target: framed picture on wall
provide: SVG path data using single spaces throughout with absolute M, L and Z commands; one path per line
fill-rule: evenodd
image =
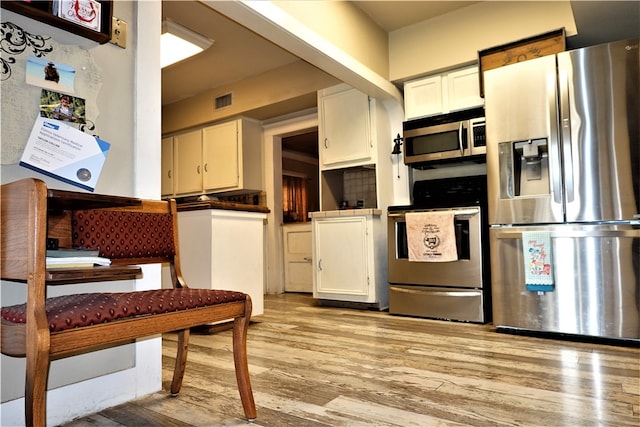
M 94 0 L 53 0 L 53 11 L 58 17 L 99 32 L 101 28 L 101 2 Z

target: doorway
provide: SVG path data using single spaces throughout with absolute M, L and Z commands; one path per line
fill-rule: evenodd
M 313 293 L 313 274 L 311 224 L 307 213 L 319 210 L 319 178 L 318 155 L 318 130 L 314 130 L 282 138 L 282 192 L 284 284 L 284 292 L 296 292 Z
M 285 222 L 283 206 L 283 171 L 289 175 L 298 175 L 310 180 L 307 187 L 310 193 L 317 192 L 317 196 L 309 195 L 308 211 L 319 210 L 319 167 L 316 155 L 308 152 L 311 148 L 303 149 L 300 142 L 295 142 L 303 139 L 316 141 L 304 145 L 313 144 L 317 151 L 317 133 L 318 125 L 317 110 L 314 108 L 295 117 L 263 124 L 265 157 L 265 188 L 267 200 L 267 205 L 273 207 L 268 215 L 266 229 L 267 260 L 266 265 L 266 283 L 265 294 L 285 293 L 285 247 L 284 228 L 296 226 L 308 227 L 310 237 L 310 222 Z M 310 243 L 304 243 L 304 238 L 296 240 L 295 245 L 306 247 L 304 251 L 296 249 L 295 252 L 307 252 L 306 258 L 310 258 Z M 309 272 L 304 274 L 308 277 L 312 271 L 312 262 L 304 260 L 305 256 L 301 255 L 302 261 L 306 263 L 296 265 Z M 301 170 L 297 170 L 290 162 L 291 158 L 295 159 L 299 163 L 305 163 Z M 311 292 L 312 288 L 307 283 L 305 292 Z M 293 276 L 298 278 L 299 272 L 295 272 Z M 296 284 L 296 290 L 290 291 L 301 292 Z M 291 144 L 297 145 L 292 149 Z

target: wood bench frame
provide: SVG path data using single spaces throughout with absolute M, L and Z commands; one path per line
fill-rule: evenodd
M 176 201 L 157 201 L 48 190 L 44 182 L 36 179 L 24 179 L 0 186 L 0 275 L 2 279 L 26 283 L 27 288 L 26 323 L 19 324 L 1 320 L 1 353 L 17 357 L 26 357 L 25 418 L 27 425 L 46 425 L 46 395 L 50 361 L 134 341 L 139 338 L 178 330 L 178 343 L 176 360 L 170 392 L 173 396 L 180 391 L 186 364 L 190 327 L 228 320 L 233 320 L 233 353 L 237 383 L 245 415 L 248 420 L 256 419 L 256 409 L 250 382 L 246 346 L 247 331 L 251 314 L 251 300 L 247 294 L 246 300 L 224 303 L 191 309 L 122 319 L 51 333 L 45 309 L 47 285 L 139 278 L 142 270 L 136 264 L 168 262 L 170 266 L 172 284 L 175 289 L 188 288 L 181 274 L 178 246 Z M 113 259 L 111 267 L 96 267 L 85 269 L 66 269 L 46 270 L 46 238 L 53 235 L 70 240 L 69 210 L 91 208 L 172 215 L 174 253 L 162 257 Z

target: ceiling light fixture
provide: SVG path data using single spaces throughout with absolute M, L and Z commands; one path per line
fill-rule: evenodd
M 162 68 L 197 54 L 210 47 L 215 41 L 180 25 L 170 20 L 166 19 L 162 23 L 161 48 L 161 68 Z

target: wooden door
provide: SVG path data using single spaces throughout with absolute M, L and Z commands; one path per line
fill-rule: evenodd
M 283 226 L 283 235 L 284 263 L 285 267 L 284 275 L 285 283 L 284 288 L 285 292 L 300 292 L 311 293 L 313 290 L 313 275 L 311 222 L 296 224 L 287 224 Z

